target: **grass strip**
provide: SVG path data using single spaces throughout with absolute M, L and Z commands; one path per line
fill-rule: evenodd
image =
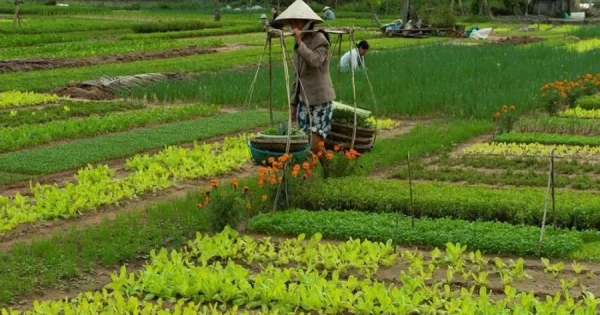
M 145 107 L 142 103 L 122 102 L 74 102 L 68 101 L 57 105 L 47 106 L 40 109 L 25 109 L 10 111 L 0 111 L 0 126 L 5 127 L 13 127 L 26 124 L 40 124 L 53 121 L 64 120 L 76 117 L 88 117 L 94 115 L 102 115 L 107 113 L 127 111 L 128 110 L 141 109 Z
M 414 227 L 410 217 L 385 213 L 368 213 L 353 211 L 323 211 L 317 212 L 302 210 L 294 210 L 258 215 L 250 220 L 249 227 L 256 232 L 278 235 L 291 235 L 320 233 L 327 238 L 343 240 L 350 238 L 368 239 L 372 241 L 386 241 L 391 239 L 402 245 L 432 246 L 443 248 L 449 242 L 467 245 L 470 250 L 478 250 L 491 254 L 506 254 L 524 256 L 536 256 L 538 252 L 539 228 L 535 227 L 495 222 L 469 222 L 464 220 L 419 218 L 414 220 Z M 598 240 L 600 236 L 597 232 L 582 232 L 558 229 L 547 229 L 544 239 L 543 256 L 553 258 L 570 258 L 577 255 L 585 241 Z M 593 255 L 582 259 L 600 259 L 600 255 Z M 399 225 L 396 231 L 396 221 Z
M 428 154 L 435 154 L 449 149 L 459 143 L 464 142 L 476 136 L 489 132 L 493 130 L 493 125 L 489 122 L 473 120 L 475 121 L 465 121 L 435 122 L 428 125 L 418 125 L 408 133 L 394 138 L 384 139 L 378 140 L 372 152 L 364 156 L 359 159 L 361 166 L 366 172 L 387 167 L 400 162 L 406 161 L 409 151 L 412 158 L 414 158 Z
M 584 26 L 574 29 L 569 33 L 571 36 L 575 36 L 581 39 L 588 39 L 599 38 L 600 36 L 600 26 L 598 25 L 587 25 L 589 26 Z
M 541 226 L 546 193 L 545 188 L 510 188 L 506 189 L 484 186 L 423 182 L 413 183 L 414 207 L 410 209 L 409 184 L 404 181 L 350 177 L 311 183 L 310 189 L 301 191 L 295 198 L 295 204 L 300 208 L 312 210 L 335 209 L 351 209 L 370 212 L 399 212 L 404 214 L 438 218 L 446 217 L 471 221 L 494 221 Z M 548 213 L 548 224 L 556 223 L 557 227 L 584 229 L 600 229 L 600 196 L 595 193 L 572 191 L 556 191 L 556 211 Z
M 532 186 L 543 187 L 547 186 L 548 178 L 547 170 L 544 172 L 531 171 L 527 172 L 514 171 L 514 169 L 499 170 L 498 172 L 488 172 L 472 169 L 441 167 L 436 169 L 424 167 L 423 165 L 415 165 L 411 170 L 412 179 L 451 182 L 465 182 L 469 184 L 507 185 L 523 187 L 528 186 Z M 572 177 L 558 176 L 555 177 L 555 187 L 560 188 L 568 187 L 579 190 L 596 189 L 600 188 L 600 181 L 587 175 L 576 175 Z M 408 169 L 404 168 L 395 174 L 393 178 L 408 180 Z
M 557 117 L 542 116 L 534 118 L 523 118 L 519 119 L 512 131 L 529 133 L 536 132 L 543 133 L 566 134 L 575 134 L 591 136 L 595 136 L 600 135 L 600 120 L 589 119 L 567 118 Z
M 11 250 L 0 253 L 0 303 L 14 302 L 17 297 L 41 287 L 52 287 L 63 281 L 82 275 L 85 271 L 93 271 L 97 266 L 115 267 L 126 261 L 138 258 L 140 254 L 147 254 L 150 250 L 160 248 L 164 246 L 177 247 L 184 245 L 195 233 L 206 229 L 206 215 L 197 209 L 196 204 L 199 197 L 194 194 L 187 197 L 157 204 L 147 208 L 143 211 L 120 214 L 112 221 L 106 220 L 96 226 L 84 228 L 76 228 L 58 233 L 47 239 L 37 238 L 30 242 L 17 243 Z
M 21 174 L 4 172 L 0 171 L 0 185 L 10 184 L 11 183 L 24 181 L 32 179 L 32 176 L 30 175 Z
M 146 127 L 153 124 L 166 123 L 213 115 L 219 112 L 219 108 L 215 106 L 199 105 L 190 105 L 165 108 L 152 108 L 143 110 L 121 113 L 114 113 L 103 116 L 95 116 L 78 119 L 54 121 L 39 125 L 24 125 L 0 130 L 0 152 L 14 151 L 23 148 L 49 143 L 56 141 L 88 137 L 113 132 L 125 131 L 134 128 Z
M 147 150 L 161 148 L 166 145 L 176 144 L 218 136 L 264 125 L 268 122 L 268 113 L 264 111 L 245 111 L 158 126 L 151 129 L 136 130 L 131 132 L 80 140 L 69 143 L 4 154 L 0 156 L 0 170 L 30 174 L 48 174 L 60 171 L 82 167 L 88 164 L 132 155 Z M 276 113 L 276 119 L 284 119 L 284 113 Z
M 550 134 L 546 133 L 522 133 L 513 132 L 494 136 L 494 142 L 517 143 L 535 143 L 546 144 L 567 145 L 590 146 L 600 146 L 600 137 L 596 137 L 577 135 Z

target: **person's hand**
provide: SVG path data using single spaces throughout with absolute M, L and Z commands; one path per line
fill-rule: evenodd
M 298 29 L 293 29 L 292 32 L 295 38 L 295 40 L 296 44 L 300 44 L 302 39 L 302 32 Z

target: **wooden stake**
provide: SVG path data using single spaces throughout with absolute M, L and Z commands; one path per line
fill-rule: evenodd
M 551 188 L 552 206 L 553 224 L 553 228 L 556 229 L 556 223 L 557 217 L 556 217 L 555 196 L 555 179 L 554 158 L 554 149 L 551 154 Z
M 274 122 L 273 113 L 272 101 L 273 97 L 273 81 L 272 74 L 273 76 L 272 69 L 272 40 L 270 36 L 268 36 L 269 54 L 269 101 L 270 121 L 270 126 L 273 126 Z
M 407 153 L 408 161 L 408 169 L 409 185 L 410 199 L 409 210 L 412 216 L 411 223 L 412 228 L 414 228 L 414 224 L 415 214 L 413 208 L 413 197 L 412 180 L 412 176 L 410 160 L 410 152 Z
M 548 181 L 545 199 L 544 204 L 544 208 L 542 224 L 540 232 L 540 235 L 538 243 L 538 255 L 540 258 L 542 254 L 543 240 L 543 234 L 544 234 L 547 215 L 548 205 L 549 194 L 551 189 L 552 182 L 553 160 L 552 158 L 551 162 L 550 169 L 548 176 Z

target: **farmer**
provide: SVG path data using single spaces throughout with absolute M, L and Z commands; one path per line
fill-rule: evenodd
M 290 113 L 292 122 L 299 125 L 304 132 L 311 134 L 311 151 L 316 154 L 323 149 L 319 144 L 323 142 L 331 130 L 332 114 L 332 102 L 335 98 L 335 94 L 329 71 L 329 48 L 330 44 L 327 33 L 322 31 L 307 32 L 314 29 L 314 24 L 323 22 L 321 18 L 305 3 L 301 0 L 297 0 L 279 15 L 275 21 L 284 24 L 290 24 L 295 39 L 294 54 L 294 65 L 295 71 L 294 82 L 290 98 L 291 108 Z
M 272 17 L 270 24 L 271 27 L 276 29 L 280 29 L 283 27 L 277 23 L 275 21 L 279 15 L 279 11 L 276 7 L 272 7 L 271 9 Z
M 323 13 L 324 11 L 323 18 L 325 20 L 335 20 L 335 15 L 331 9 L 330 7 L 326 6 L 325 8 L 324 6 Z
M 359 68 L 364 68 L 364 57 L 368 51 L 370 46 L 367 41 L 363 40 L 357 44 L 357 47 L 346 53 L 341 57 L 339 66 L 342 71 L 346 71 L 350 70 L 350 67 L 354 68 L 355 70 Z
M 260 17 L 260 24 L 263 25 L 263 29 L 266 30 L 268 28 L 269 24 L 267 20 L 267 18 L 266 14 L 261 14 Z

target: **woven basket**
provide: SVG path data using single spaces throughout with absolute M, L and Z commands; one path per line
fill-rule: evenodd
M 329 149 L 333 148 L 336 144 L 340 144 L 348 148 L 349 148 L 352 142 L 353 130 L 353 126 L 351 125 L 337 123 L 333 122 L 332 125 L 332 130 L 326 140 L 326 145 Z M 363 128 L 357 127 L 354 145 L 354 149 L 359 152 L 362 153 L 366 152 L 372 149 L 376 138 L 376 130 L 374 129 Z
M 279 152 L 283 153 L 286 151 L 287 143 L 287 136 L 283 136 L 280 138 L 268 138 L 256 137 L 251 139 L 250 142 L 253 147 L 262 150 L 272 152 Z M 290 139 L 290 152 L 296 152 L 304 150 L 308 145 L 308 137 L 301 139 Z

